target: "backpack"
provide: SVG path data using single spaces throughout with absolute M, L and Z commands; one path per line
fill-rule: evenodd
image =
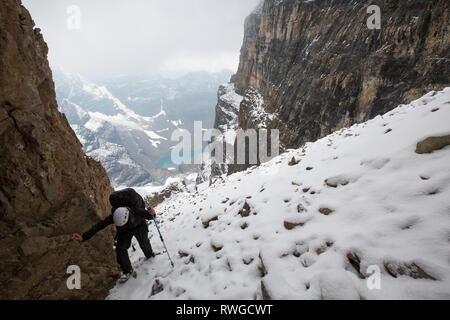
M 115 208 L 125 207 L 132 208 L 141 208 L 145 209 L 145 203 L 142 197 L 132 188 L 125 189 L 111 193 L 109 200 L 112 207 Z

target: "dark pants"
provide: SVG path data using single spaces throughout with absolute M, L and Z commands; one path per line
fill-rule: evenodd
M 153 252 L 148 236 L 148 229 L 146 224 L 132 231 L 118 234 L 116 247 L 116 251 L 117 261 L 123 273 L 131 273 L 133 269 L 129 258 L 128 251 L 131 245 L 132 239 L 134 237 L 136 238 L 142 250 L 147 258 L 152 258 Z

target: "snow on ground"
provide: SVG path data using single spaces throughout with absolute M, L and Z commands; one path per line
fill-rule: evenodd
M 164 185 L 158 185 L 150 184 L 145 186 L 139 187 L 133 187 L 140 195 L 144 197 L 151 196 L 155 193 L 158 193 L 172 186 L 176 186 L 179 189 L 190 189 L 190 187 L 194 185 L 197 175 L 198 174 L 188 174 L 190 175 L 181 174 L 173 177 L 169 177 L 166 181 Z M 129 187 L 126 186 L 120 186 L 115 190 L 119 190 L 124 189 Z M 176 170 L 176 168 L 169 168 L 169 170 Z
M 137 268 L 138 278 L 112 290 L 108 299 L 408 299 L 450 299 L 450 147 L 424 155 L 415 154 L 416 143 L 428 137 L 450 134 L 450 87 L 439 93 L 434 92 L 408 105 L 401 106 L 385 115 L 340 131 L 298 150 L 292 150 L 257 168 L 219 179 L 210 187 L 201 185 L 198 193 L 180 193 L 157 207 L 161 229 L 175 264 L 172 270 L 153 225 L 151 243 L 159 254 L 156 259 Z M 381 270 L 380 289 L 369 290 L 367 283 L 377 283 L 373 270 Z M 135 262 L 143 255 L 139 249 L 131 255 Z M 291 161 L 293 157 L 300 162 L 294 165 Z

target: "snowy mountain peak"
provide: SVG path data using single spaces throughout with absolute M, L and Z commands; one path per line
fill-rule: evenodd
M 191 121 L 206 119 L 211 124 L 214 112 L 210 108 L 215 98 L 215 90 L 205 90 L 205 83 L 221 83 L 230 76 L 226 73 L 214 74 L 193 74 L 180 79 L 174 79 L 135 77 L 122 77 L 99 84 L 93 82 L 80 75 L 68 73 L 56 68 L 54 74 L 56 89 L 60 110 L 66 115 L 69 122 L 83 144 L 85 152 L 101 162 L 107 170 L 113 185 L 117 187 L 123 185 L 139 186 L 151 183 L 163 184 L 167 178 L 189 169 L 169 170 L 165 167 L 175 167 L 165 159 L 174 143 L 170 139 L 171 132 L 179 128 L 189 128 Z

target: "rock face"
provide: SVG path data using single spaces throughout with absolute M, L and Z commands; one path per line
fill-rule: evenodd
M 233 130 L 237 128 L 238 122 L 239 106 L 242 101 L 243 97 L 239 95 L 235 92 L 235 87 L 233 83 L 228 83 L 228 84 L 220 86 L 218 92 L 218 102 L 216 107 L 214 128 L 219 129 L 223 133 L 229 130 Z
M 449 58 L 450 54 L 450 39 L 448 29 L 450 3 L 445 0 L 428 0 L 406 1 L 381 0 L 375 2 L 381 9 L 381 30 L 370 30 L 366 24 L 370 16 L 367 1 L 324 0 L 306 1 L 295 0 L 267 1 L 246 19 L 244 41 L 241 51 L 240 63 L 237 73 L 231 79 L 237 93 L 243 96 L 238 119 L 238 126 L 242 129 L 264 127 L 280 130 L 280 141 L 283 148 L 298 148 L 305 142 L 314 141 L 344 127 L 365 121 L 419 97 L 432 90 L 440 90 L 450 84 Z
M 3 0 L 0 5 L 0 138 L 2 149 L 0 160 L 0 267 L 0 299 L 104 299 L 114 283 L 117 270 L 113 248 L 113 230 L 109 229 L 96 237 L 92 242 L 82 245 L 71 239 L 71 233 L 82 231 L 109 213 L 108 196 L 112 190 L 108 176 L 100 164 L 83 153 L 81 145 L 66 119 L 58 110 L 52 77 L 47 58 L 48 49 L 39 29 L 33 29 L 34 22 L 19 0 Z M 68 290 L 66 282 L 70 275 L 66 272 L 70 265 L 78 265 L 81 270 L 81 290 Z

